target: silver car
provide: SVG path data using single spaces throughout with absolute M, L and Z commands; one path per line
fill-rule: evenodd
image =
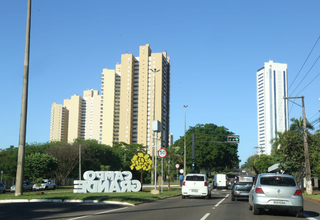
M 258 215 L 262 209 L 266 211 L 271 210 L 285 210 L 289 212 L 293 212 L 297 217 L 303 217 L 303 201 L 302 192 L 293 176 L 284 174 L 276 174 L 267 173 L 263 174 L 258 174 L 249 193 L 249 209 L 252 210 L 254 215 Z
M 23 191 L 27 191 L 28 190 L 32 191 L 33 189 L 33 183 L 32 183 L 29 181 L 23 181 Z M 15 192 L 16 185 L 12 185 L 14 186 L 11 186 L 11 192 Z
M 6 188 L 4 184 L 2 183 L 0 183 L 0 193 L 6 193 Z

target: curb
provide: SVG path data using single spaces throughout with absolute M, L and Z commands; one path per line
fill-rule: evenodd
M 24 199 L 13 199 L 9 200 L 0 200 L 1 205 L 2 204 L 7 203 L 19 203 L 38 202 L 53 202 L 72 203 L 88 203 L 107 204 L 115 204 L 122 205 L 135 206 L 135 204 L 128 203 L 126 202 L 108 201 L 90 200 L 71 200 L 53 199 L 30 199 L 32 200 Z
M 305 196 L 303 196 L 303 199 L 312 200 L 317 202 L 320 203 L 320 199 L 307 197 Z

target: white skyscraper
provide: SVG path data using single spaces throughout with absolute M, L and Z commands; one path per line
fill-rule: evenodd
M 270 61 L 263 64 L 265 66 L 258 70 L 256 74 L 257 98 L 257 116 L 258 138 L 258 153 L 263 154 L 270 155 L 271 153 L 273 144 L 269 142 L 276 137 L 276 132 L 283 132 L 289 128 L 288 103 L 287 99 L 282 98 L 287 97 L 288 93 L 287 80 L 287 64 L 273 63 L 273 61 Z

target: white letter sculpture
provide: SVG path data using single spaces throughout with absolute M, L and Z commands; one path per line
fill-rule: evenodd
M 141 190 L 141 185 L 140 181 L 136 180 L 132 180 L 132 173 L 129 171 L 122 171 L 124 172 L 116 171 L 86 171 L 83 175 L 84 180 L 74 180 L 74 188 L 73 192 L 76 193 L 88 193 L 86 192 L 97 193 L 130 192 L 137 192 Z

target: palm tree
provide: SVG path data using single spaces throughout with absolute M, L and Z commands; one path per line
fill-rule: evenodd
M 276 137 L 269 142 L 272 144 L 273 144 L 272 149 L 272 155 L 276 155 L 277 149 L 279 149 L 281 145 L 281 144 L 283 141 L 284 133 L 278 132 L 276 132 Z
M 301 117 L 301 115 L 299 119 L 293 118 L 290 119 L 291 123 L 292 122 L 290 126 L 290 130 L 297 130 L 303 132 L 303 121 Z M 307 119 L 306 122 L 306 129 L 309 130 L 314 130 L 314 128 L 308 121 Z

